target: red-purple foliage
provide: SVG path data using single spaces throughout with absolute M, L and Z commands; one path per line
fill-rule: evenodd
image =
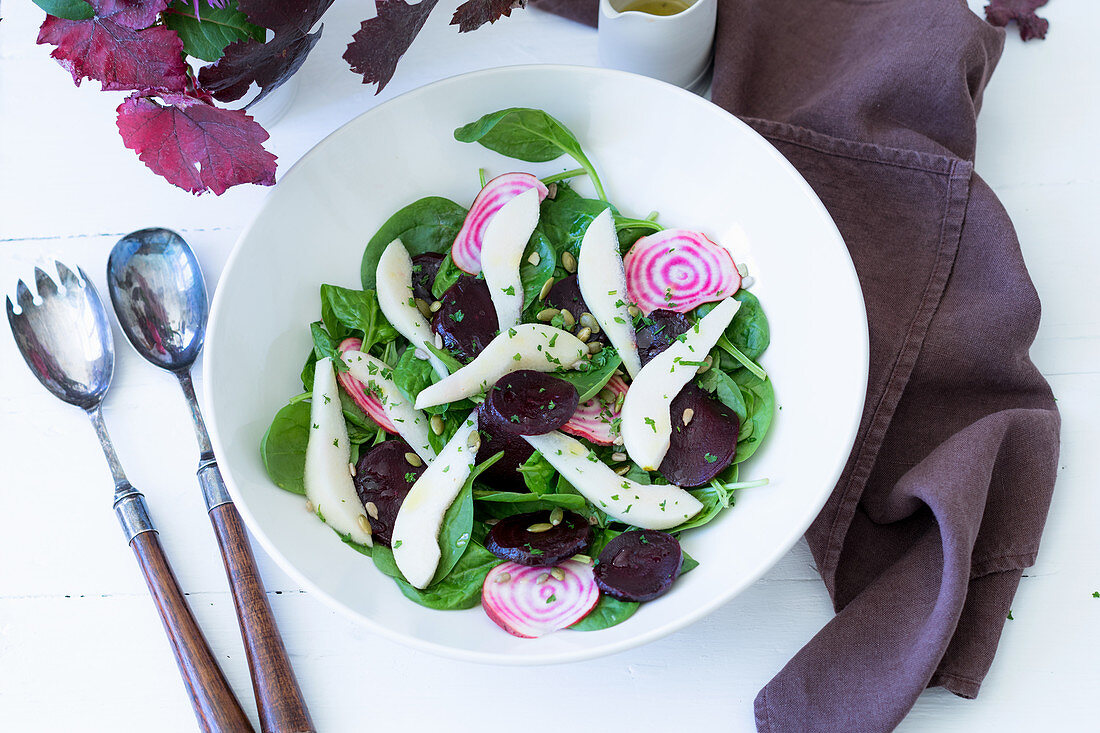
M 260 86 L 261 92 L 249 104 L 253 104 L 266 96 L 297 72 L 320 37 L 321 29 L 312 34 L 305 34 L 296 29 L 277 33 L 273 39 L 265 43 L 252 40 L 244 42 L 235 42 L 226 47 L 223 57 L 213 64 L 203 67 L 199 73 L 199 80 L 203 89 L 222 102 L 234 101 L 244 96 L 253 80 Z
M 1022 41 L 1026 41 L 1037 38 L 1041 39 L 1045 38 L 1050 22 L 1036 15 L 1036 10 L 1047 4 L 1048 0 L 992 0 L 984 9 L 988 22 L 994 25 L 1003 27 L 1013 20 L 1017 22 Z
M 175 32 L 163 27 L 150 27 L 167 4 L 167 0 L 98 0 L 92 4 L 96 14 L 91 19 L 75 21 L 48 16 L 40 29 L 37 43 L 57 45 L 51 56 L 70 72 L 78 86 L 85 77 L 99 81 L 104 90 L 151 90 L 182 92 L 187 82 L 182 43 Z
M 493 23 L 502 17 L 510 17 L 511 10 L 526 7 L 526 0 L 468 0 L 456 9 L 450 24 L 459 26 L 459 32 L 467 32 L 475 30 L 486 23 Z
M 133 94 L 119 106 L 117 125 L 126 147 L 133 149 L 150 169 L 173 184 L 196 194 L 209 190 L 219 195 L 232 186 L 244 183 L 271 185 L 275 182 L 276 156 L 264 150 L 262 144 L 269 134 L 244 111 L 220 109 L 196 97 L 181 95 L 161 95 L 163 104 L 150 97 Z
M 423 26 L 438 0 L 421 0 L 417 5 L 409 5 L 401 0 L 376 0 L 377 17 L 362 22 L 360 30 L 355 33 L 343 56 L 350 65 L 353 72 L 362 75 L 364 83 L 378 83 L 378 93 L 386 86 L 392 77 L 399 59 L 407 50 Z

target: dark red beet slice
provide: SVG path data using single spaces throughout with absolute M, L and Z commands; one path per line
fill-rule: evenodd
M 545 510 L 511 516 L 500 520 L 490 531 L 486 539 L 485 547 L 496 556 L 525 566 L 551 566 L 585 551 L 591 543 L 593 531 L 586 518 L 573 512 L 564 511 L 560 524 L 551 526 L 551 511 Z M 549 526 L 545 531 L 529 531 L 530 526 L 540 529 Z
M 549 306 L 560 310 L 568 310 L 573 316 L 575 320 L 579 321 L 582 314 L 589 311 L 587 306 L 580 292 L 577 275 L 573 274 L 558 281 L 552 286 L 547 296 L 547 302 Z M 601 331 L 590 336 L 589 341 L 597 341 L 601 343 L 608 343 L 607 336 Z
M 488 288 L 484 281 L 472 276 L 462 276 L 442 295 L 440 309 L 433 315 L 432 328 L 442 339 L 443 347 L 452 353 L 459 361 L 469 362 L 491 341 L 498 331 L 498 321 Z
M 367 506 L 368 517 L 374 542 L 390 547 L 393 526 L 399 509 L 413 484 L 426 469 L 422 462 L 417 466 L 410 465 L 405 456 L 413 452 L 407 444 L 399 440 L 388 440 L 372 448 L 361 456 L 356 466 L 354 482 L 358 496 L 365 505 L 372 502 L 378 516 L 374 516 L 371 507 Z
M 700 486 L 708 482 L 728 466 L 733 459 L 740 427 L 738 418 L 729 407 L 711 397 L 702 389 L 689 382 L 672 402 L 670 409 L 673 427 L 669 449 L 659 468 L 660 473 L 672 483 L 686 487 Z M 690 419 L 685 426 L 684 418 L 686 410 L 691 410 Z
M 641 602 L 652 600 L 667 592 L 680 573 L 683 557 L 679 542 L 669 533 L 653 530 L 632 530 L 623 533 L 611 540 L 599 555 L 594 571 L 597 584 L 603 592 L 619 600 Z
M 687 331 L 692 325 L 692 321 L 683 314 L 668 310 L 658 309 L 653 311 L 641 321 L 636 330 L 636 336 L 640 360 L 643 365 L 647 363 L 660 353 L 669 347 L 676 338 Z
M 541 435 L 557 429 L 568 422 L 578 406 L 579 396 L 573 385 L 549 374 L 531 370 L 519 370 L 503 376 L 489 391 L 485 403 L 486 410 L 492 413 L 493 421 L 503 429 L 518 435 Z
M 414 297 L 431 304 L 435 299 L 431 289 L 436 277 L 444 256 L 438 253 L 423 253 L 412 258 L 412 282 Z
M 535 450 L 523 438 L 507 429 L 483 404 L 478 407 L 478 428 L 481 439 L 476 459 L 479 463 L 504 450 L 504 455 L 479 476 L 479 480 L 500 491 L 526 492 L 527 488 L 522 476 L 517 469 L 527 461 Z

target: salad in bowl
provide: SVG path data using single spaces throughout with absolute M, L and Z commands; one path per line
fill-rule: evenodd
M 725 246 L 690 228 L 664 228 L 656 211 L 641 219 L 627 216 L 608 201 L 596 171 L 575 136 L 552 116 L 538 109 L 510 108 L 489 114 L 454 131 L 457 143 L 475 143 L 521 161 L 543 162 L 570 155 L 580 167 L 540 179 L 520 169 L 482 181 L 468 208 L 438 195 L 418 199 L 393 214 L 368 241 L 362 258 L 360 291 L 320 283 L 319 319 L 309 324 L 313 345 L 301 374 L 303 390 L 277 412 L 260 445 L 264 467 L 277 487 L 304 495 L 306 508 L 395 582 L 409 600 L 439 610 L 483 608 L 488 618 L 516 637 L 535 638 L 564 628 L 588 632 L 620 624 L 645 603 L 675 590 L 676 578 L 711 558 L 691 558 L 679 538 L 731 508 L 737 491 L 768 483 L 740 475 L 769 430 L 775 403 L 772 384 L 757 361 L 769 344 L 768 321 L 750 287 L 753 279 Z M 568 182 L 588 176 L 598 197 L 584 198 Z

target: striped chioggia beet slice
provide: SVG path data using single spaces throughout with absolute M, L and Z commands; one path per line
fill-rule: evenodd
M 451 257 L 455 264 L 462 270 L 470 274 L 478 274 L 481 270 L 481 247 L 486 228 L 494 215 L 514 197 L 530 189 L 537 189 L 540 202 L 548 195 L 548 188 L 536 177 L 527 173 L 508 173 L 491 179 L 476 197 L 451 248 Z
M 487 575 L 482 588 L 482 606 L 488 616 L 504 630 L 520 638 L 536 638 L 572 625 L 586 616 L 597 604 L 599 596 L 591 564 L 569 559 L 553 568 L 524 566 L 513 562 L 505 562 L 492 569 Z
M 576 436 L 585 438 L 596 444 L 611 445 L 618 436 L 619 417 L 628 387 L 624 379 L 618 376 L 613 376 L 604 388 L 593 398 L 577 407 L 569 421 L 562 426 L 561 430 Z
M 624 257 L 625 272 L 630 298 L 645 315 L 656 309 L 663 309 L 686 313 L 704 303 L 721 300 L 732 295 L 740 288 L 741 278 L 731 255 L 727 249 L 711 241 L 700 233 L 682 229 L 668 229 L 640 238 Z
M 397 428 L 387 416 L 380 400 L 366 389 L 364 384 L 355 378 L 347 371 L 337 372 L 337 379 L 343 389 L 362 410 L 383 429 L 392 434 L 398 434 Z M 363 343 L 359 338 L 349 337 L 342 341 L 339 346 L 339 351 L 343 353 L 352 350 L 359 350 Z

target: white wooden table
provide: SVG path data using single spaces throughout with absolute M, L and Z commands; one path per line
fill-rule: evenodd
M 1048 41 L 1023 45 L 1011 29 L 1006 51 L 988 91 L 979 123 L 978 170 L 999 194 L 1015 222 L 1045 313 L 1032 356 L 1053 385 L 1064 420 L 1059 479 L 1038 563 L 1023 579 L 993 667 L 977 702 L 964 701 L 940 690 L 926 691 L 901 727 L 904 731 L 1083 730 L 1097 725 L 1100 658 L 1100 531 L 1100 459 L 1100 311 L 1096 214 L 1100 191 L 1100 149 L 1094 136 L 1100 113 L 1100 65 L 1094 50 L 1100 3 L 1056 0 L 1044 12 L 1052 23 Z M 258 550 L 274 610 L 320 730 L 478 730 L 495 723 L 537 732 L 581 724 L 588 730 L 752 730 L 752 699 L 763 684 L 831 617 L 829 600 L 803 543 L 742 596 L 697 624 L 648 647 L 576 665 L 522 670 L 463 664 L 403 648 L 346 620 L 300 589 Z M 0 719 L 6 731 L 193 731 L 192 713 L 142 579 L 110 511 L 110 477 L 84 416 L 49 397 L 25 368 L 8 335 L 0 336 Z M 0 30 L 0 288 L 9 289 L 43 256 L 82 264 L 103 291 L 106 254 L 122 234 L 151 224 L 175 228 L 194 245 L 213 286 L 232 246 L 267 191 L 243 186 L 220 197 L 193 198 L 153 176 L 120 142 L 113 122 L 122 94 L 102 94 L 93 82 L 78 89 L 35 40 L 42 14 L 28 2 L 7 2 Z M 252 694 L 231 600 L 193 475 L 196 455 L 187 415 L 172 378 L 146 366 L 116 333 L 119 362 L 105 414 L 130 477 L 146 494 L 183 587 L 233 687 L 253 716 Z M 370 4 L 340 2 L 326 15 L 324 36 L 300 74 L 301 89 L 290 113 L 270 130 L 282 172 L 330 131 L 381 101 L 435 79 L 489 66 L 536 62 L 596 64 L 595 31 L 534 11 L 463 36 L 447 25 L 454 0 L 437 9 L 383 95 L 360 85 L 339 55 Z

